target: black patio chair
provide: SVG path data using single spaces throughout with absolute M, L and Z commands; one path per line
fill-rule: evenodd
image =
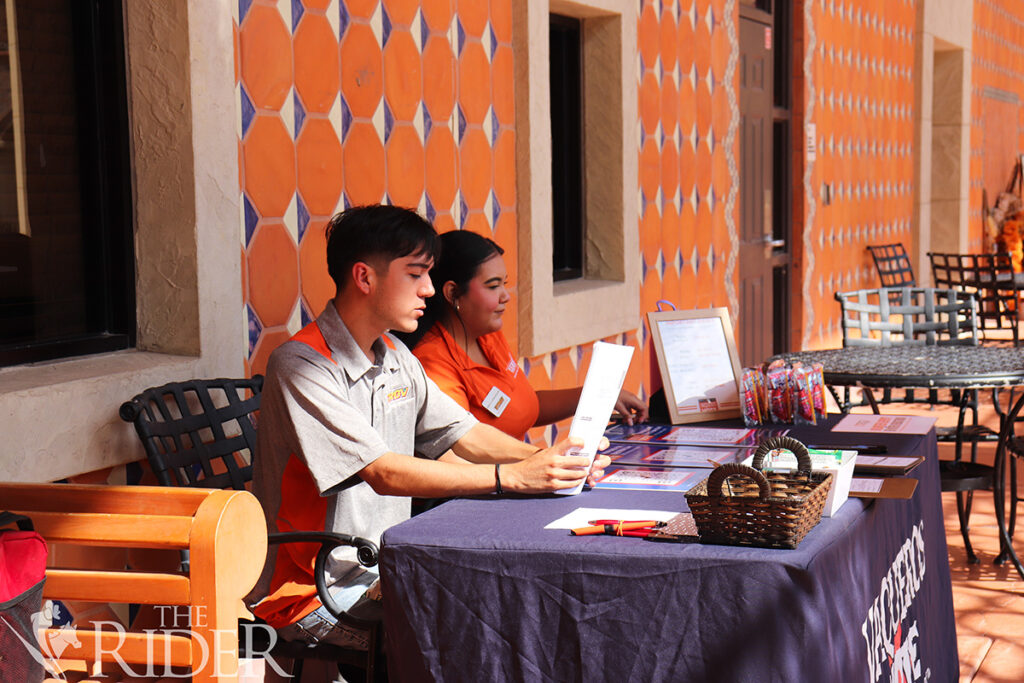
M 1010 256 L 1006 253 L 990 253 L 968 254 L 929 252 L 934 286 L 974 293 L 979 301 L 978 320 L 983 343 L 1005 343 L 1009 340 L 1014 347 L 1020 344 L 1018 325 L 1018 302 L 1024 280 L 1014 273 Z M 996 337 L 989 337 L 989 331 L 999 331 L 1007 334 Z
M 252 478 L 252 460 L 256 443 L 256 421 L 264 378 L 257 375 L 250 379 L 232 379 L 228 378 L 175 382 L 147 389 L 120 406 L 119 415 L 124 421 L 132 423 L 142 443 L 150 466 L 161 485 L 174 486 L 245 489 Z M 355 546 L 359 562 L 366 567 L 377 564 L 378 548 L 373 542 L 358 537 L 321 531 L 268 533 L 268 544 L 303 543 L 320 543 L 314 574 L 318 596 L 322 604 L 342 623 L 370 632 L 368 651 L 343 648 L 326 644 L 311 645 L 278 639 L 271 649 L 266 629 L 252 627 L 252 622 L 240 621 L 240 645 L 251 644 L 253 653 L 270 651 L 270 656 L 295 660 L 293 675 L 299 681 L 304 658 L 333 661 L 344 667 L 364 672 L 366 681 L 386 680 L 380 624 L 353 618 L 340 609 L 329 593 L 325 569 L 330 552 L 341 546 Z M 182 566 L 187 570 L 186 556 Z
M 976 294 L 952 289 L 902 287 L 861 290 L 835 294 L 841 310 L 844 347 L 857 346 L 935 345 L 946 346 L 979 344 Z M 941 487 L 943 492 L 955 492 L 961 532 L 969 561 L 978 562 L 968 536 L 969 521 L 974 490 L 992 490 L 995 475 L 991 467 L 976 463 L 978 442 L 998 440 L 998 432 L 978 423 L 978 390 L 960 390 L 947 393 L 931 389 L 924 393 L 908 390 L 897 399 L 888 388 L 883 391 L 881 399 L 877 399 L 869 388 L 862 388 L 863 396 L 874 413 L 880 413 L 879 404 L 904 403 L 924 403 L 932 405 L 950 405 L 959 409 L 956 428 L 936 428 L 938 441 L 954 443 L 954 460 L 941 463 Z M 852 406 L 848 394 L 841 400 L 833 389 L 832 394 L 846 412 Z M 964 444 L 971 444 L 970 461 L 963 461 L 962 454 Z M 967 423 L 968 411 L 972 419 Z
M 881 287 L 916 287 L 916 282 L 912 265 L 902 242 L 893 244 L 875 245 L 867 247 L 873 258 L 879 278 Z

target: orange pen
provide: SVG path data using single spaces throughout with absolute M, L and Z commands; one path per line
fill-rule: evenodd
M 595 535 L 599 534 L 616 535 L 623 535 L 622 532 L 635 530 L 648 529 L 662 525 L 665 523 L 654 520 L 648 520 L 646 521 L 620 521 L 583 527 L 570 530 L 570 535 Z

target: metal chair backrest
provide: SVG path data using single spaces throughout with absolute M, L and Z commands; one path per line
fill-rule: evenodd
M 145 390 L 121 406 L 119 412 L 122 419 L 133 424 L 144 447 L 151 468 L 161 485 L 243 489 L 252 477 L 252 457 L 256 442 L 255 413 L 259 408 L 263 377 L 258 374 L 250 379 L 215 379 L 174 382 Z
M 1017 310 L 1020 291 L 1016 284 L 1010 255 L 1006 253 L 961 254 L 928 252 L 935 286 L 975 293 L 979 303 L 978 317 L 983 336 L 986 330 L 1006 330 L 1010 332 L 1015 347 L 1019 342 Z
M 882 287 L 916 287 L 916 282 L 911 262 L 902 243 L 876 245 L 867 247 L 873 257 Z
M 148 389 L 121 405 L 119 412 L 122 419 L 133 424 L 142 442 L 151 467 L 161 485 L 244 489 L 252 477 L 253 456 L 256 445 L 256 413 L 260 406 L 264 376 L 256 375 L 250 379 L 232 379 L 228 378 L 174 382 Z M 363 670 L 367 681 L 375 681 L 387 674 L 382 664 L 380 623 L 362 621 L 340 611 L 329 594 L 323 563 L 334 548 L 343 545 L 356 546 L 360 563 L 370 567 L 377 563 L 377 547 L 363 538 L 320 530 L 272 533 L 267 539 L 271 545 L 302 542 L 321 545 L 313 574 L 319 599 L 348 628 L 370 629 L 368 649 L 364 651 L 336 646 L 328 643 L 307 644 L 303 641 L 288 641 L 276 638 L 264 643 L 265 629 L 251 629 L 243 641 L 252 647 L 252 651 L 297 660 L 291 675 L 301 681 L 302 659 L 330 660 Z
M 974 294 L 945 289 L 907 287 L 868 289 L 837 293 L 835 297 L 841 306 L 843 346 L 948 345 L 974 345 L 978 344 L 977 327 L 977 303 Z

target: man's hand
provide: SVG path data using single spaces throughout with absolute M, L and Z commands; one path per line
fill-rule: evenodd
M 615 411 L 621 414 L 628 425 L 632 425 L 637 422 L 645 422 L 648 418 L 648 407 L 639 397 L 626 390 L 621 390 L 615 406 Z
M 588 458 L 584 456 L 572 456 L 566 455 L 571 449 L 583 447 L 583 440 L 576 437 L 570 437 L 549 448 L 540 450 L 519 462 L 502 465 L 502 482 L 504 490 L 519 493 L 542 493 L 575 487 L 586 477 L 592 483 L 603 474 L 603 469 L 610 463 L 610 459 L 603 455 L 596 456 L 592 467 L 588 470 Z M 599 449 L 607 448 L 608 442 L 603 436 Z

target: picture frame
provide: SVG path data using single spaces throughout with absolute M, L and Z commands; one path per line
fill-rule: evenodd
M 655 311 L 646 314 L 664 390 L 668 412 L 672 425 L 739 417 L 741 413 L 741 369 L 728 308 L 709 308 L 707 309 Z

